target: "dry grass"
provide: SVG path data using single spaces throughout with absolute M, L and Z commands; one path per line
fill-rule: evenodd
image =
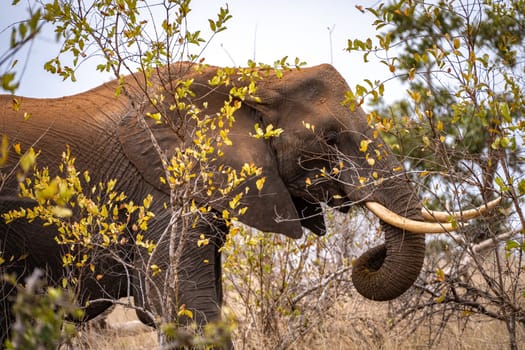
M 440 320 L 436 320 L 434 325 L 426 324 L 422 325 L 414 331 L 412 327 L 405 329 L 397 328 L 389 329 L 388 304 L 369 301 L 356 296 L 355 299 L 344 303 L 340 308 L 335 308 L 321 327 L 312 331 L 291 348 L 295 350 L 304 349 L 335 350 L 380 349 L 396 350 L 407 349 L 413 350 L 434 349 L 458 349 L 462 350 L 475 349 L 503 349 L 508 348 L 507 339 L 507 332 L 504 324 L 500 322 L 488 321 L 478 317 L 472 318 L 465 328 L 465 323 L 449 324 L 444 331 L 443 336 L 438 344 L 430 345 L 431 339 L 430 334 L 437 332 Z M 525 335 L 522 331 L 520 335 L 521 343 L 525 344 Z
M 416 301 L 416 297 L 403 297 L 391 302 L 380 303 L 367 300 L 355 293 L 350 286 L 341 284 L 335 293 L 330 294 L 325 301 L 316 305 L 317 297 L 305 298 L 298 308 L 303 308 L 301 315 L 309 314 L 302 321 L 284 322 L 287 318 L 278 314 L 278 326 L 274 334 L 279 333 L 280 338 L 262 332 L 256 306 L 251 305 L 247 311 L 246 303 L 255 304 L 254 299 L 240 300 L 239 295 L 226 283 L 226 305 L 233 311 L 238 321 L 238 328 L 234 335 L 233 342 L 237 350 L 273 349 L 282 350 L 346 350 L 363 349 L 408 350 L 443 350 L 447 349 L 470 350 L 484 350 L 509 349 L 509 335 L 504 323 L 481 316 L 464 312 L 460 305 L 452 309 L 442 305 L 434 308 L 427 307 L 423 312 L 433 316 L 417 314 L 392 328 L 392 315 L 416 306 L 416 302 L 423 304 L 425 300 Z M 134 311 L 117 307 L 108 318 L 109 329 L 90 329 L 84 332 L 75 348 L 110 350 L 158 349 L 156 332 L 148 328 L 138 334 L 130 334 L 129 330 L 117 326 L 137 319 Z M 498 276 L 497 256 L 488 255 L 478 256 L 485 271 Z M 498 263 L 508 271 L 518 271 L 523 265 L 511 259 Z M 518 323 L 517 340 L 519 348 L 525 349 L 525 331 Z M 477 271 L 469 276 L 479 289 L 484 287 L 484 281 Z M 511 279 L 515 278 L 515 274 L 504 274 L 500 279 L 505 286 L 513 286 Z M 428 280 L 433 280 L 435 268 L 429 268 Z M 443 319 L 452 314 L 454 319 L 445 323 Z M 439 266 L 438 261 L 431 261 L 429 266 Z M 441 306 L 445 307 L 446 312 L 438 312 Z M 517 280 L 513 281 L 521 286 L 525 283 Z M 303 331 L 303 335 L 298 334 L 297 329 Z M 270 315 L 274 314 L 272 305 Z M 440 331 L 441 337 L 435 337 Z
M 133 325 L 138 325 L 138 321 L 135 315 L 135 311 L 130 309 L 126 309 L 118 305 L 107 319 L 108 328 L 101 329 L 88 325 L 81 333 L 74 347 L 79 349 L 116 350 L 145 350 L 156 349 L 158 345 L 156 333 L 152 328 L 142 325 L 138 326 L 137 329 L 124 329 L 121 325 L 133 323 Z
M 388 303 L 376 303 L 357 296 L 342 302 L 324 315 L 320 315 L 320 322 L 312 325 L 307 334 L 294 342 L 289 349 L 343 350 L 364 349 L 412 350 L 437 349 L 480 350 L 503 349 L 508 348 L 507 339 L 507 333 L 504 323 L 492 321 L 476 316 L 471 317 L 466 326 L 461 321 L 456 324 L 448 324 L 439 343 L 433 346 L 429 345 L 430 335 L 437 331 L 440 320 L 436 319 L 434 324 L 422 324 L 413 332 L 411 325 L 405 329 L 397 328 L 389 329 Z M 109 324 L 114 326 L 107 329 L 91 329 L 84 331 L 81 337 L 82 341 L 76 344 L 74 348 L 110 350 L 127 349 L 125 350 L 156 349 L 158 345 L 155 332 L 150 330 L 139 334 L 131 334 L 124 329 L 112 329 L 116 325 L 135 320 L 134 311 L 118 307 L 111 314 L 108 319 Z M 264 342 L 256 337 L 249 337 L 242 340 L 237 336 L 234 340 L 236 349 L 246 350 L 261 349 Z M 525 344 L 525 334 L 521 331 L 518 336 L 521 344 Z

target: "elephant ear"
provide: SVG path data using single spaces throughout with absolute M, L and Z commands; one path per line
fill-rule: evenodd
M 293 238 L 300 238 L 303 232 L 300 219 L 291 196 L 288 191 L 277 170 L 277 162 L 266 141 L 253 138 L 249 134 L 255 123 L 247 106 L 236 112 L 236 122 L 230 135 L 233 145 L 224 149 L 224 154 L 219 162 L 240 170 L 245 163 L 252 163 L 263 169 L 261 175 L 257 178 L 249 180 L 246 185 L 241 185 L 237 192 L 243 191 L 247 186 L 250 190 L 242 196 L 242 205 L 248 208 L 245 214 L 238 217 L 240 221 L 261 231 L 281 233 Z M 119 126 L 118 137 L 124 152 L 129 160 L 133 163 L 146 181 L 163 192 L 167 193 L 169 189 L 160 182 L 160 177 L 164 175 L 162 163 L 152 143 L 149 132 L 139 123 L 136 116 L 131 115 L 122 119 Z M 168 156 L 173 155 L 176 147 L 181 146 L 181 141 L 173 130 L 165 125 L 158 125 L 148 120 L 149 125 L 160 147 Z M 212 205 L 216 210 L 221 211 L 228 208 L 229 198 L 211 198 Z M 264 186 L 259 192 L 255 183 L 261 176 L 265 178 Z
M 262 174 L 257 178 L 249 180 L 247 185 L 250 189 L 248 193 L 243 196 L 243 203 L 248 209 L 245 214 L 239 217 L 240 221 L 261 231 L 281 233 L 293 238 L 300 238 L 303 232 L 300 218 L 294 202 L 278 171 L 278 164 L 275 154 L 266 140 L 254 138 L 250 134 L 257 120 L 255 111 L 248 106 L 244 106 L 234 114 L 236 119 L 233 129 L 229 135 L 233 145 L 224 149 L 223 162 L 238 170 L 246 163 L 252 163 L 262 168 Z M 256 181 L 260 178 L 265 178 L 264 185 L 260 191 L 257 190 Z

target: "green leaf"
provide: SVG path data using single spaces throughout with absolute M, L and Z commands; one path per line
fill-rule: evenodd
M 28 29 L 25 23 L 23 21 L 19 26 L 19 31 L 20 37 L 22 40 L 26 38 L 27 33 Z
M 214 32 L 215 32 L 217 27 L 216 26 L 215 20 L 214 22 L 212 19 L 208 19 L 211 31 Z
M 7 162 L 7 158 L 9 151 L 9 144 L 7 135 L 3 134 L 2 137 L 0 144 L 0 167 L 6 163 Z
M 495 181 L 496 183 L 499 187 L 502 192 L 506 192 L 510 189 L 509 188 L 505 183 L 504 180 L 500 177 L 496 177 Z
M 32 147 L 20 158 L 20 166 L 25 173 L 27 173 L 32 167 L 35 164 L 37 155 Z
M 504 121 L 509 123 L 513 121 L 512 120 L 508 104 L 505 102 L 501 102 L 499 106 L 500 112 L 504 120 Z
M 2 83 L 2 89 L 13 92 L 18 88 L 19 84 L 14 82 L 15 77 L 15 73 L 11 72 L 10 73 L 6 73 L 0 76 Z
M 518 183 L 517 188 L 520 196 L 521 194 L 521 196 L 525 195 L 525 179 L 521 179 Z
M 520 248 L 520 244 L 516 241 L 514 240 L 511 240 L 507 241 L 505 246 L 505 250 L 509 250 L 516 249 Z

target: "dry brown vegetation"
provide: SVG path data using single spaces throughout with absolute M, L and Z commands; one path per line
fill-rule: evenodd
M 459 317 L 458 321 L 447 325 L 440 342 L 430 347 L 431 334 L 436 332 L 441 322 L 438 317 L 424 323 L 414 331 L 409 326 L 390 329 L 392 303 L 379 303 L 366 300 L 356 294 L 352 295 L 337 302 L 336 306 L 324 315 L 319 315 L 318 323 L 313 325 L 308 333 L 289 347 L 289 349 L 343 350 L 360 349 L 411 349 L 415 350 L 432 349 L 459 349 L 463 350 L 474 349 L 499 349 L 508 348 L 505 325 L 501 322 L 491 321 L 479 316 L 471 317 L 465 325 L 467 319 Z M 83 332 L 81 337 L 82 343 L 77 343 L 75 347 L 87 349 L 120 349 L 133 350 L 157 348 L 156 333 L 152 330 L 133 335 L 124 329 L 116 330 L 112 328 L 135 319 L 134 311 L 117 307 L 108 318 L 110 328 L 104 329 L 91 328 Z M 255 337 L 241 339 L 241 334 L 235 332 L 234 337 L 236 349 L 260 349 L 265 340 Z M 520 343 L 525 343 L 525 334 L 522 330 L 519 334 Z M 242 324 L 240 328 L 249 326 Z
M 322 238 L 308 236 L 298 241 L 283 239 L 278 235 L 264 235 L 248 229 L 231 242 L 234 254 L 225 256 L 225 312 L 233 315 L 236 325 L 233 337 L 234 348 L 243 350 L 260 349 L 318 349 L 322 350 L 383 349 L 489 349 L 509 349 L 509 331 L 505 311 L 509 301 L 514 299 L 517 308 L 515 337 L 518 345 L 525 344 L 525 333 L 521 318 L 524 277 L 520 272 L 523 266 L 521 254 L 508 254 L 502 246 L 498 250 L 490 249 L 473 255 L 466 244 L 454 250 L 446 242 L 451 237 L 429 241 L 425 266 L 417 283 L 401 297 L 390 302 L 379 303 L 365 299 L 355 291 L 350 281 L 351 261 L 365 246 L 377 244 L 377 237 L 366 236 L 347 227 L 373 227 L 373 222 L 361 215 L 335 216 L 328 215 L 332 233 Z M 107 318 L 109 327 L 105 329 L 86 327 L 74 347 L 88 349 L 157 349 L 158 345 L 156 332 L 141 325 L 138 332 L 129 330 L 130 321 L 137 330 L 137 323 L 134 311 L 118 306 Z M 493 284 L 501 284 L 505 298 L 498 298 Z M 489 315 L 480 315 L 480 309 L 472 308 L 477 302 Z M 347 235 L 338 234 L 345 227 Z M 472 295 L 473 289 L 482 294 Z M 503 321 L 494 318 L 500 315 Z

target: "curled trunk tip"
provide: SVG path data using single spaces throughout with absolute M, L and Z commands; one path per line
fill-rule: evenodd
M 425 236 L 416 234 L 404 233 L 399 229 L 383 223 L 385 230 L 385 243 L 379 246 L 370 249 L 360 256 L 354 263 L 352 271 L 352 277 L 353 283 L 357 291 L 366 298 L 377 301 L 385 301 L 394 299 L 398 297 L 411 287 L 418 277 L 424 261 L 425 243 Z

